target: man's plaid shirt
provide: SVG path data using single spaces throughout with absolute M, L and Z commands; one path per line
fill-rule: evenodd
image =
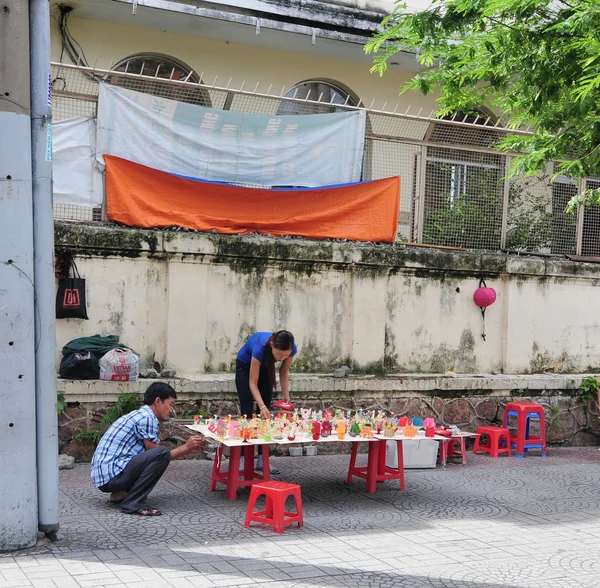
M 145 450 L 144 439 L 156 443 L 160 443 L 158 436 L 159 422 L 150 407 L 146 405 L 139 409 L 121 417 L 111 425 L 98 444 L 91 463 L 91 476 L 95 487 L 101 487 L 122 472 L 132 458 Z

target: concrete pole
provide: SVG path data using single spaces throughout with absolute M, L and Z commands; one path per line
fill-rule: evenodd
M 34 294 L 33 232 L 29 55 L 29 29 L 28 4 L 22 0 L 3 0 L 0 4 L 0 407 L 0 551 L 14 550 L 33 545 L 37 539 L 37 487 L 36 464 Z
M 51 100 L 50 51 L 50 21 L 49 0 L 29 0 L 29 9 L 31 82 L 31 121 L 34 269 L 37 310 L 35 317 L 36 350 L 35 367 L 36 394 L 37 450 L 38 529 L 53 538 L 59 529 L 58 424 L 57 420 L 56 363 L 54 248 L 54 231 L 52 193 Z

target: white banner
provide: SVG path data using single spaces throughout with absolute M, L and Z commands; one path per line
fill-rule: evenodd
M 103 201 L 102 176 L 97 166 L 95 155 L 95 119 L 82 116 L 54 123 L 52 129 L 52 143 L 53 195 L 55 204 L 74 205 L 88 207 L 100 207 Z
M 97 158 L 103 164 L 102 154 L 111 154 L 161 171 L 213 181 L 264 186 L 299 186 L 312 187 L 348 183 L 360 181 L 364 146 L 366 111 L 358 111 L 311 115 L 259 115 L 213 109 L 175 101 L 100 83 L 97 136 Z

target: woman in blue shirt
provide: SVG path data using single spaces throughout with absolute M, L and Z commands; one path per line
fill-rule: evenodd
M 258 332 L 251 335 L 239 351 L 236 360 L 236 371 L 235 382 L 240 401 L 241 414 L 250 419 L 255 412 L 265 419 L 270 418 L 270 412 L 273 390 L 278 388 L 275 370 L 275 363 L 280 361 L 279 376 L 283 401 L 290 403 L 288 371 L 293 358 L 297 352 L 297 347 L 294 342 L 294 336 L 289 331 L 281 330 L 274 333 L 268 332 Z M 256 470 L 262 470 L 262 455 L 259 456 L 256 466 Z M 271 468 L 271 473 L 276 474 L 280 472 L 275 468 Z M 257 403 L 258 411 L 254 410 Z M 261 449 L 259 445 L 259 455 Z
M 240 401 L 241 414 L 251 418 L 253 413 L 259 414 L 263 418 L 270 418 L 270 410 L 273 393 L 277 388 L 277 382 L 275 372 L 275 362 L 282 362 L 279 371 L 279 380 L 281 385 L 282 397 L 285 402 L 290 402 L 288 371 L 293 358 L 297 352 L 297 347 L 294 342 L 294 336 L 289 331 L 281 330 L 274 333 L 266 332 L 259 332 L 252 334 L 238 352 L 236 363 L 236 386 Z M 254 402 L 258 407 L 258 411 L 254 411 Z

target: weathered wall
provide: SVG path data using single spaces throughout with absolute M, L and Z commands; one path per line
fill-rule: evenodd
M 56 224 L 57 253 L 68 248 L 77 255 L 79 271 L 88 281 L 88 321 L 60 320 L 57 326 L 58 349 L 77 336 L 114 333 L 139 352 L 146 367 L 155 361 L 176 369 L 181 374 L 230 371 L 236 352 L 248 333 L 285 327 L 295 333 L 301 352 L 293 365 L 295 371 L 326 372 L 342 364 L 349 364 L 355 373 L 455 372 L 460 373 L 529 373 L 549 371 L 576 373 L 600 369 L 600 338 L 597 290 L 600 278 L 600 266 L 558 259 L 508 256 L 503 254 L 454 252 L 399 246 L 382 246 L 253 237 L 234 237 L 174 231 L 146 231 L 104 226 Z M 486 342 L 481 337 L 481 315 L 472 298 L 481 276 L 499 293 L 496 303 L 486 311 Z

